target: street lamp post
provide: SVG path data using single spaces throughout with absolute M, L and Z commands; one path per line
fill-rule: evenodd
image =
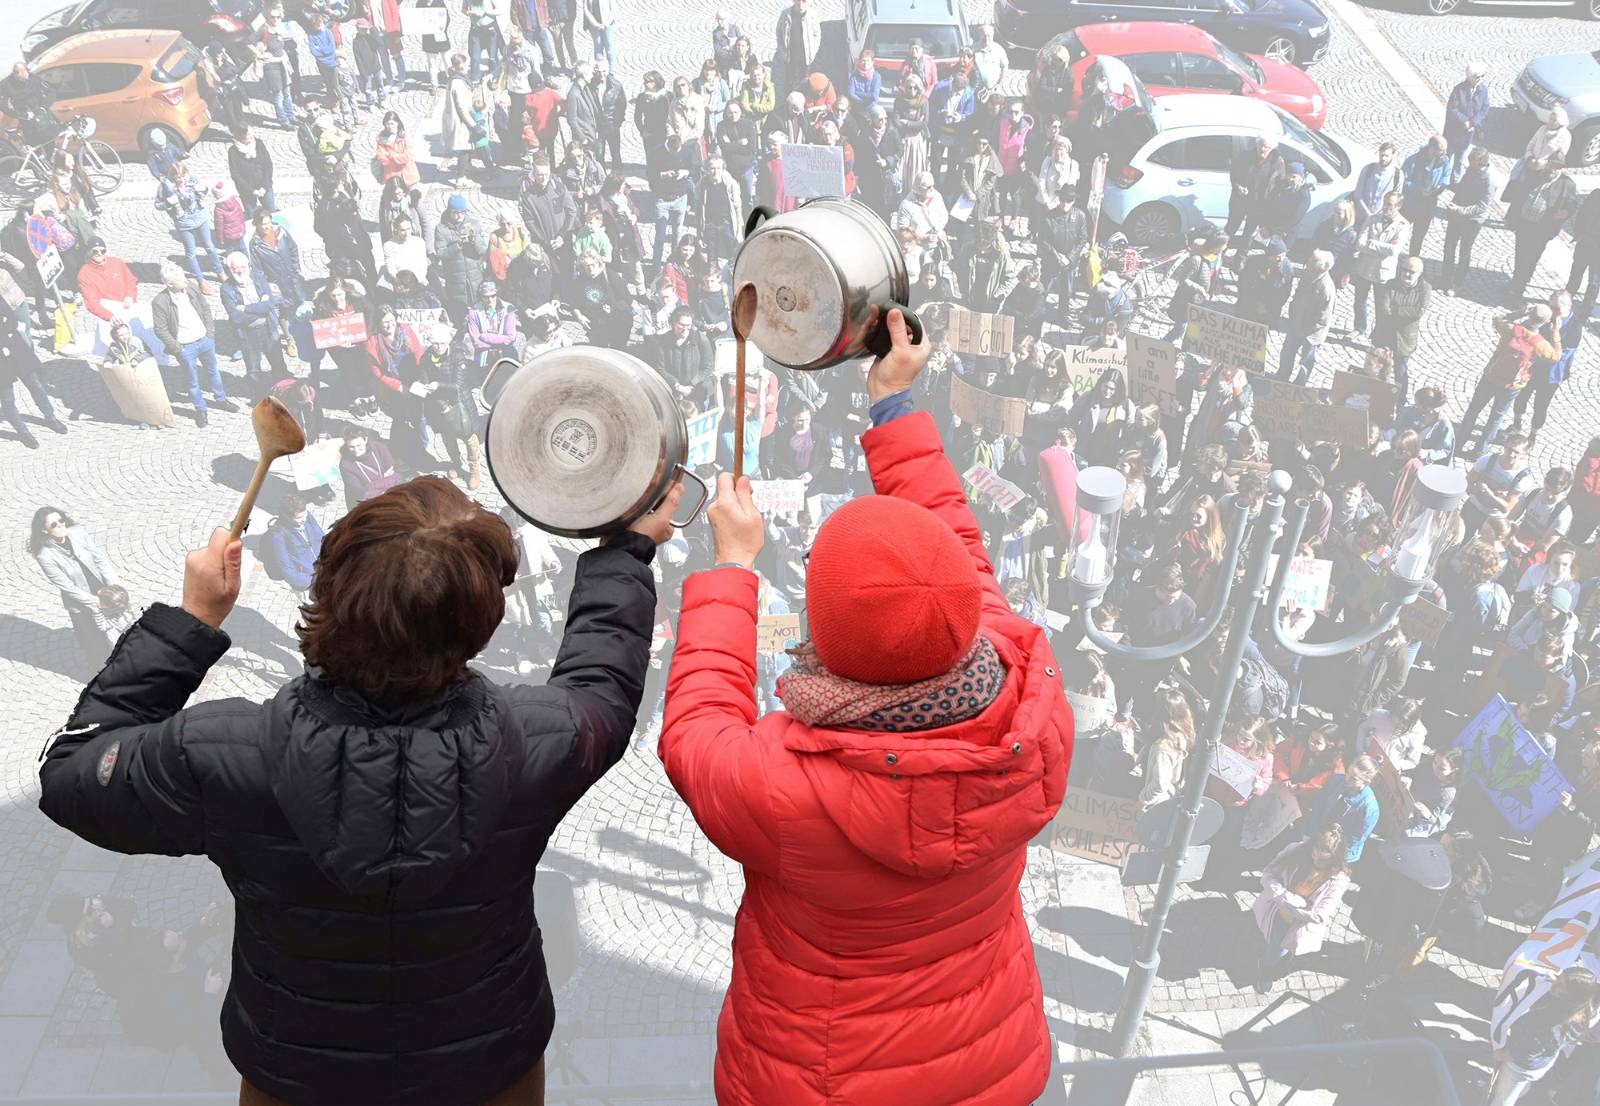
M 1386 633 L 1430 577 L 1466 492 L 1463 474 L 1442 465 L 1420 469 L 1411 501 L 1397 525 L 1398 547 L 1386 566 L 1389 595 L 1372 624 L 1329 643 L 1303 644 L 1290 638 L 1280 624 L 1281 599 L 1308 514 L 1309 502 L 1297 499 L 1276 573 L 1272 573 L 1272 555 L 1284 528 L 1290 477 L 1280 469 L 1270 474 L 1268 492 L 1257 516 L 1236 496 L 1227 496 L 1221 505 L 1229 538 L 1220 568 L 1223 573 L 1221 592 L 1198 627 L 1182 639 L 1162 646 L 1138 647 L 1111 640 L 1094 625 L 1092 614 L 1113 578 L 1117 531 L 1125 484 L 1119 471 L 1088 467 L 1079 475 L 1076 515 L 1067 538 L 1072 596 L 1082 608 L 1084 635 L 1107 654 L 1135 661 L 1173 661 L 1213 636 L 1232 600 L 1232 613 L 1216 684 L 1200 738 L 1186 762 L 1179 810 L 1170 822 L 1156 898 L 1138 950 L 1130 966 L 1112 1036 L 1113 1056 L 1131 1054 L 1160 964 L 1160 946 L 1178 886 L 1181 861 L 1190 846 L 1206 786 L 1250 634 L 1262 605 L 1267 604 L 1272 632 L 1282 648 L 1304 657 L 1330 657 L 1350 652 Z M 1234 584 L 1246 534 L 1256 533 L 1239 586 Z

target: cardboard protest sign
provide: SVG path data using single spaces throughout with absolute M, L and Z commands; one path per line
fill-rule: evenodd
M 343 443 L 343 438 L 328 438 L 307 443 L 304 449 L 288 458 L 291 475 L 298 490 L 305 491 L 330 484 L 339 474 L 340 453 Z
M 432 8 L 408 7 L 403 10 L 402 21 L 403 30 L 405 35 L 430 36 L 439 39 L 446 39 L 448 35 L 448 11 L 442 7 Z
M 953 414 L 964 421 L 973 423 L 983 429 L 1015 436 L 1021 434 L 1026 417 L 1027 405 L 1023 398 L 997 396 L 971 385 L 958 375 L 950 372 L 950 406 Z
M 1370 784 L 1379 803 L 1378 835 L 1397 839 L 1405 836 L 1415 803 L 1408 785 L 1390 756 L 1376 738 L 1369 735 L 1364 752 L 1374 760 L 1378 770 Z
M 1066 358 L 1069 377 L 1075 395 L 1081 395 L 1093 389 L 1108 369 L 1115 369 L 1121 373 L 1127 384 L 1127 350 L 1094 348 L 1078 345 L 1069 345 L 1060 349 Z
M 1600 958 L 1590 947 L 1600 916 L 1600 850 L 1593 851 L 1568 867 L 1553 902 L 1534 929 L 1508 959 L 1490 1017 L 1490 1042 L 1496 1050 L 1504 1048 L 1509 1027 L 1546 994 L 1555 978 L 1569 967 L 1582 966 L 1600 974 Z
M 1069 787 L 1056 816 L 1051 822 L 1046 840 L 1052 850 L 1119 867 L 1139 848 L 1135 843 L 1138 804 L 1136 800 L 1102 793 L 1079 787 Z
M 1014 319 L 1010 316 L 970 311 L 957 305 L 950 305 L 948 313 L 947 327 L 951 346 L 957 352 L 983 356 L 1004 357 L 1012 351 L 1014 335 Z
M 1251 801 L 1246 810 L 1240 842 L 1244 849 L 1260 849 L 1270 844 L 1303 816 L 1302 808 L 1293 791 L 1286 785 L 1279 783 Z
M 1496 808 L 1514 833 L 1525 834 L 1541 822 L 1560 804 L 1560 796 L 1575 789 L 1545 751 L 1518 720 L 1504 698 L 1497 694 L 1462 731 L 1454 744 L 1466 752 L 1466 773 Z
M 1190 304 L 1187 309 L 1184 351 L 1205 359 L 1213 365 L 1229 364 L 1257 372 L 1265 372 L 1268 328 L 1266 324 L 1244 319 L 1198 304 Z
M 1307 442 L 1331 441 L 1364 451 L 1368 442 L 1368 412 L 1362 409 L 1336 406 L 1324 402 L 1318 389 L 1292 384 L 1252 371 L 1250 378 L 1253 396 L 1252 421 L 1265 438 Z
M 1115 712 L 1115 701 L 1067 691 L 1065 695 L 1072 709 L 1075 733 L 1086 734 L 1103 727 L 1111 722 Z
M 843 197 L 845 184 L 844 152 L 842 147 L 794 143 L 785 143 L 781 149 L 782 184 L 785 196 L 792 198 Z
M 1300 556 L 1292 559 L 1290 563 L 1283 598 L 1294 603 L 1299 608 L 1322 612 L 1328 609 L 1333 563 L 1329 560 Z M 1271 554 L 1269 572 L 1272 579 L 1276 578 L 1279 558 L 1277 554 Z
M 983 464 L 973 464 L 963 475 L 963 479 L 977 491 L 980 496 L 1002 511 L 1008 510 L 1022 500 L 1027 494 L 1015 484 L 999 476 Z
M 1429 646 L 1436 645 L 1450 618 L 1446 609 L 1427 599 L 1419 597 L 1412 602 L 1402 607 L 1399 618 L 1400 627 L 1410 641 L 1423 643 Z
M 1225 470 L 1226 474 L 1236 478 L 1247 473 L 1252 473 L 1265 478 L 1269 476 L 1273 467 L 1271 463 L 1266 461 L 1256 461 L 1245 459 L 1229 460 Z
M 1333 405 L 1366 410 L 1371 419 L 1383 425 L 1391 424 L 1395 419 L 1398 401 L 1398 389 L 1394 384 L 1361 374 L 1339 371 L 1334 374 L 1332 382 L 1332 401 Z
M 798 643 L 800 639 L 800 617 L 798 613 L 762 614 L 757 621 L 757 653 L 762 654 L 781 654 L 791 645 Z
M 316 349 L 323 350 L 361 345 L 368 339 L 365 317 L 360 311 L 310 321 Z
M 1221 781 L 1243 798 L 1251 795 L 1260 772 L 1259 767 L 1230 746 L 1218 745 L 1211 769 L 1211 775 Z
M 1181 414 L 1177 389 L 1178 373 L 1177 365 L 1178 349 L 1173 343 L 1131 331 L 1127 337 L 1126 375 L 1131 397 L 1138 404 L 1157 404 L 1163 416 L 1177 416 Z
M 717 430 L 720 419 L 720 411 L 712 410 L 694 416 L 687 421 L 688 437 L 689 443 L 686 464 L 691 468 L 715 464 Z
M 752 501 L 763 516 L 797 514 L 805 507 L 806 484 L 798 479 L 756 480 L 751 481 Z

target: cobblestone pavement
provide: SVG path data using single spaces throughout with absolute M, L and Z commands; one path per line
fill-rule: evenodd
M 83 417 L 34 453 L 0 432 L 0 594 L 0 673 L 10 726 L 0 746 L 0 837 L 8 857 L 0 881 L 0 1095 L 179 1090 L 226 1085 L 213 1053 L 140 1039 L 66 953 L 61 931 L 42 916 L 51 894 L 106 894 L 134 898 L 147 925 L 184 931 L 227 892 L 215 870 L 203 861 L 114 857 L 60 833 L 37 814 L 36 758 L 41 742 L 71 711 L 82 677 L 65 612 L 22 545 L 34 507 L 47 502 L 62 506 L 101 541 L 137 604 L 177 600 L 182 554 L 231 513 L 255 454 L 247 415 L 216 412 L 204 431 L 188 423 L 188 400 L 174 390 L 179 427 L 146 431 L 121 423 L 97 377 L 84 362 L 62 358 L 49 364 L 50 387 Z M 554 838 L 545 865 L 574 883 L 584 953 L 559 1003 L 561 1044 L 551 1061 L 555 1081 L 699 1083 L 686 1097 L 708 1102 L 710 1036 L 728 974 L 732 919 L 742 890 L 739 872 L 700 835 L 664 778 L 650 735 L 575 809 Z M 1124 892 L 1114 870 L 1040 849 L 1033 850 L 1022 888 L 1053 1027 L 1067 1055 L 1104 1046 L 1149 889 Z M 1153 1004 L 1147 1048 L 1201 1050 L 1260 1011 L 1267 999 L 1244 989 L 1238 966 L 1249 953 L 1248 899 L 1183 891 Z M 1600 44 L 1600 27 L 1570 21 L 1463 16 L 1436 21 L 1371 6 L 1364 11 L 1443 95 L 1468 57 L 1488 58 L 1496 100 L 1528 55 Z M 1489 320 L 1510 263 L 1510 234 L 1491 228 L 1480 239 L 1477 270 L 1459 299 L 1436 298 L 1413 369 L 1415 381 L 1444 386 L 1458 414 L 1491 347 Z M 1337 15 L 1332 53 L 1314 72 L 1330 95 L 1330 128 L 1370 146 L 1390 137 L 1414 147 L 1438 124 L 1393 90 L 1388 74 Z M 228 627 L 235 644 L 196 697 L 263 697 L 300 670 L 288 590 L 254 570 Z M 698 0 L 664 11 L 623 0 L 618 72 L 631 94 L 644 71 L 692 72 L 706 52 L 713 2 Z M 152 290 L 158 258 L 177 255 L 166 217 L 152 209 L 153 182 L 132 164 L 123 187 L 107 201 L 102 232 Z M 1596 422 L 1596 375 L 1582 366 L 1555 401 L 1537 453 L 1545 464 L 1570 463 Z M 305 250 L 307 272 L 322 275 L 326 262 L 310 229 L 309 186 L 291 135 L 261 127 L 280 163 L 278 194 Z M 1334 954 L 1284 984 L 1310 999 L 1336 996 L 1359 938 L 1342 917 L 1333 934 Z M 415 89 L 391 98 L 417 143 L 426 182 L 443 180 L 430 147 L 437 130 L 435 93 Z M 722 4 L 753 36 L 758 54 L 770 55 L 775 2 Z M 1198 1075 L 1149 1101 L 1226 1102 L 1238 1083 Z M 486 189 L 469 190 L 473 211 L 486 216 L 512 205 L 513 177 L 504 172 Z M 226 177 L 225 147 L 210 140 L 194 153 L 202 181 Z M 1494 971 L 1434 954 L 1473 987 L 1492 986 Z M 1548 290 L 1567 275 L 1559 247 L 1553 247 L 1533 283 Z M 1321 378 L 1362 356 L 1357 348 L 1332 346 L 1317 364 Z M 1497 116 L 1496 153 L 1513 152 L 1516 121 Z M 372 149 L 375 114 L 357 136 L 358 164 Z M 825 16 L 842 16 L 842 0 L 813 1 Z M 1468 1025 L 1487 1004 L 1474 998 L 1459 1017 Z M 1426 248 L 1432 273 L 1440 242 L 1437 231 Z M 629 130 L 625 155 L 638 161 L 637 137 Z M 367 191 L 366 215 L 374 217 L 378 191 Z M 477 498 L 498 509 L 491 484 Z M 225 360 L 230 381 L 242 370 Z

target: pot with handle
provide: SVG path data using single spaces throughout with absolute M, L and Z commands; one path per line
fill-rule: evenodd
M 685 519 L 671 522 L 679 529 L 692 523 L 709 498 L 709 488 L 687 465 L 689 440 L 686 422 L 669 385 L 648 365 L 624 351 L 575 345 L 543 354 L 520 367 L 496 366 L 497 393 L 489 413 L 484 449 L 491 477 L 509 504 L 530 523 L 554 534 L 585 539 L 621 531 L 657 506 L 675 483 L 686 477 L 701 486 L 701 499 Z
M 736 298 L 745 286 L 754 287 L 758 302 L 747 338 L 770 360 L 791 369 L 809 371 L 830 368 L 864 356 L 886 354 L 890 347 L 886 315 L 896 307 L 904 313 L 913 342 L 922 342 L 923 326 L 907 305 L 911 286 L 900 246 L 880 216 L 855 200 L 820 198 L 780 215 L 758 205 L 747 219 L 745 239 L 733 265 L 733 293 Z

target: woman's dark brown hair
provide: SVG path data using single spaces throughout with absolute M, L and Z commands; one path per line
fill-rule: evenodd
M 296 629 L 306 662 L 376 702 L 402 703 L 426 700 L 463 675 L 466 662 L 485 646 L 504 615 L 503 588 L 512 584 L 518 559 L 513 539 L 505 523 L 441 477 L 420 477 L 358 505 L 329 529 L 315 567 L 309 598 Z

